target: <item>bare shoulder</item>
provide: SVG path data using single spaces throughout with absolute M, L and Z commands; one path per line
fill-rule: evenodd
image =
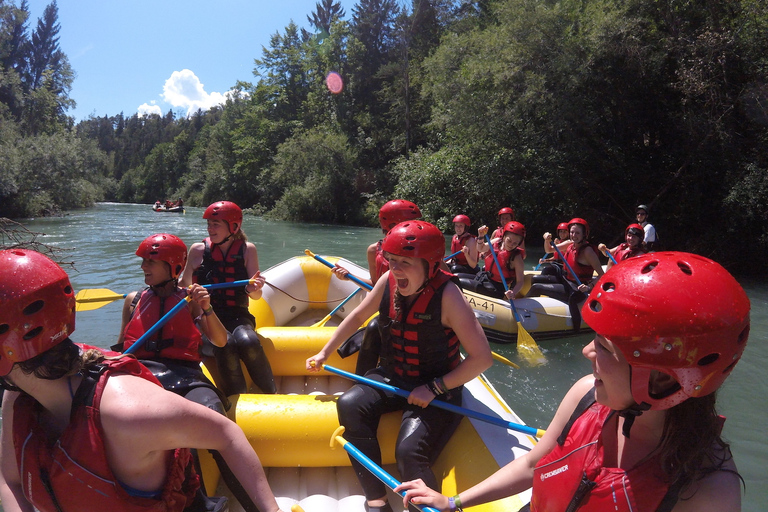
M 698 481 L 682 492 L 673 512 L 708 512 L 737 511 L 741 510 L 741 481 L 737 473 L 734 461 L 730 459 L 721 469 L 710 474 Z

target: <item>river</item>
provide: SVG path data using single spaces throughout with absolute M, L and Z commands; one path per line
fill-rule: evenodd
M 179 236 L 188 246 L 207 237 L 201 208 L 188 208 L 185 214 L 154 213 L 149 205 L 101 203 L 91 208 L 69 212 L 63 217 L 28 219 L 21 221 L 29 230 L 46 234 L 40 241 L 69 250 L 60 259 L 75 262 L 75 270 L 68 270 L 74 289 L 105 288 L 123 294 L 143 287 L 143 278 L 135 251 L 141 240 L 153 233 L 166 232 Z M 768 283 L 740 279 L 752 302 L 752 325 L 750 339 L 742 360 L 720 391 L 719 400 L 720 412 L 727 416 L 723 435 L 731 443 L 740 472 L 746 483 L 742 509 L 749 512 L 768 511 L 768 445 L 766 441 L 768 381 L 762 374 L 768 366 Z M 547 356 L 548 365 L 532 368 L 521 364 L 519 371 L 498 363 L 486 373 L 516 413 L 530 425 L 545 429 L 564 393 L 577 378 L 591 371 L 589 363 L 581 354 L 581 349 L 591 339 L 588 334 L 573 338 L 543 341 L 539 345 Z M 319 254 L 345 257 L 367 268 L 365 249 L 381 236 L 379 229 L 270 221 L 247 215 L 242 226 L 258 250 L 261 269 L 266 269 L 307 249 Z M 106 347 L 116 342 L 120 325 L 121 300 L 97 310 L 79 313 L 73 340 Z M 514 346 L 493 344 L 492 349 L 519 363 Z M 530 249 L 530 261 L 526 262 L 526 268 L 532 268 L 538 253 Z

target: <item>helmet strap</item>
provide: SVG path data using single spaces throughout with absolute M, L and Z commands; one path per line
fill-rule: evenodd
M 623 422 L 622 432 L 625 437 L 629 439 L 630 437 L 630 430 L 636 418 L 651 408 L 650 404 L 644 402 L 641 404 L 636 403 L 625 409 L 617 412 L 619 416 L 624 418 L 624 424 Z

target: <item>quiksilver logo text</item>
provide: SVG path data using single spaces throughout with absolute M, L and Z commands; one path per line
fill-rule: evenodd
M 566 465 L 546 473 L 542 473 L 541 476 L 541 480 L 543 481 L 548 478 L 555 476 L 568 470 L 568 466 L 566 463 Z

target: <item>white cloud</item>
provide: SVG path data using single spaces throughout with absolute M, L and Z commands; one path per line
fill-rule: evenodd
M 204 86 L 196 75 L 190 69 L 185 69 L 181 71 L 174 71 L 171 76 L 165 83 L 162 98 L 174 107 L 181 107 L 187 109 L 187 115 L 191 115 L 199 109 L 207 110 L 216 105 L 224 104 L 231 91 L 222 94 L 217 92 L 208 93 L 204 90 Z
M 161 115 L 162 117 L 162 112 L 161 108 L 152 101 L 151 104 L 145 103 L 138 107 L 138 114 L 141 116 L 147 116 L 153 114 Z

